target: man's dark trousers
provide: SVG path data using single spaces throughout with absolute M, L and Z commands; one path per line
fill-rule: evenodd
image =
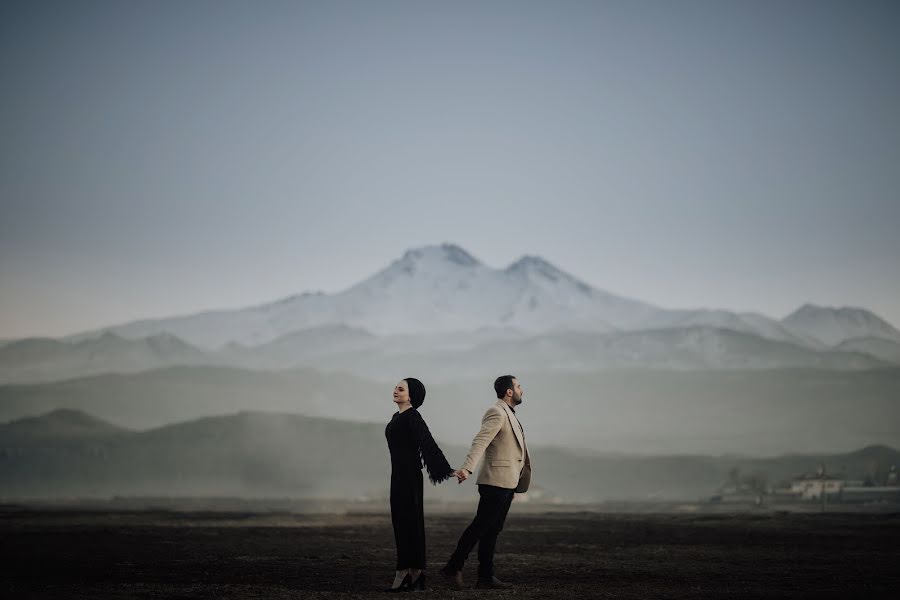
M 477 542 L 479 546 L 478 553 L 479 564 L 478 571 L 478 579 L 490 579 L 494 574 L 493 558 L 498 535 L 503 528 L 514 494 L 514 490 L 482 484 L 478 485 L 480 498 L 475 518 L 463 533 L 453 554 L 448 562 L 448 566 L 455 571 L 462 571 L 465 562 Z

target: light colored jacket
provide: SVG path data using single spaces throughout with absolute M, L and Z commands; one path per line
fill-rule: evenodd
M 520 424 L 515 414 L 506 402 L 501 399 L 484 413 L 480 430 L 473 440 L 468 454 L 462 467 L 472 473 L 483 455 L 484 460 L 477 479 L 477 484 L 485 484 L 508 489 L 514 489 L 518 492 L 526 492 L 530 482 L 531 470 L 530 458 Z

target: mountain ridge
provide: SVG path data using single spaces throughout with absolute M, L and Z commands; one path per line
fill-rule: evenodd
M 325 325 L 343 325 L 364 329 L 376 335 L 407 333 L 465 332 L 498 325 L 539 333 L 563 329 L 600 331 L 629 330 L 677 326 L 681 324 L 718 325 L 730 322 L 730 327 L 766 338 L 794 342 L 814 348 L 824 345 L 815 335 L 808 335 L 810 326 L 799 327 L 791 315 L 781 320 L 757 313 L 740 313 L 718 309 L 665 309 L 643 301 L 626 298 L 592 286 L 537 255 L 526 254 L 503 268 L 490 267 L 454 243 L 413 248 L 372 275 L 338 293 L 307 292 L 243 308 L 214 310 L 165 318 L 143 319 L 79 333 L 63 339 L 75 340 L 98 336 L 106 330 L 127 338 L 140 338 L 167 331 L 190 344 L 207 350 L 220 348 L 232 342 L 251 346 L 265 343 L 292 332 Z M 900 332 L 877 316 L 873 324 L 884 323 L 900 342 Z M 824 344 L 832 347 L 842 340 Z M 866 332 L 854 331 L 855 338 Z

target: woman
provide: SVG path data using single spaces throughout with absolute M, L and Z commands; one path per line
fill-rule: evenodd
M 436 484 L 450 478 L 454 471 L 435 442 L 425 422 L 417 409 L 422 405 L 426 393 L 424 385 L 416 378 L 405 378 L 394 387 L 393 400 L 398 408 L 385 430 L 392 466 L 390 499 L 392 520 L 397 550 L 396 576 L 393 585 L 387 591 L 397 592 L 411 590 L 425 590 L 425 546 L 422 466 L 424 462 L 431 483 Z

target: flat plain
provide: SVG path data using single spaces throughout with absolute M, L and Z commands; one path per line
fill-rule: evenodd
M 437 574 L 472 515 L 466 514 L 426 514 L 429 563 L 428 596 L 436 598 L 700 598 L 895 597 L 900 588 L 900 513 L 879 514 L 750 512 L 729 514 L 651 514 L 587 512 L 517 512 L 514 505 L 497 547 L 497 576 L 516 585 L 512 591 L 481 591 L 473 589 L 477 559 L 474 552 L 465 568 L 466 590 L 451 590 Z M 395 558 L 390 516 L 384 513 L 308 514 L 225 511 L 111 510 L 66 510 L 9 506 L 0 510 L 0 584 L 5 598 L 229 598 L 239 599 L 326 598 L 380 598 L 392 578 Z

